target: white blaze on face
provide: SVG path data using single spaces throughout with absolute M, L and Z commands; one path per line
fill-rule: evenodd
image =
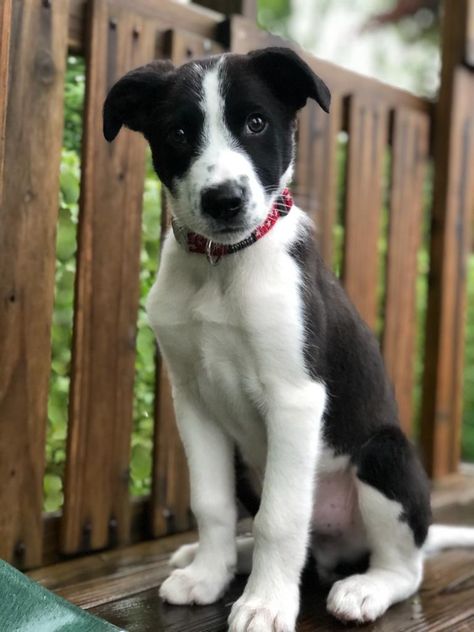
M 226 182 L 233 181 L 247 189 L 247 204 L 242 218 L 251 230 L 264 220 L 268 213 L 271 202 L 258 178 L 252 162 L 244 150 L 239 148 L 237 140 L 233 137 L 225 121 L 225 103 L 222 86 L 224 57 L 216 65 L 204 74 L 202 82 L 202 98 L 200 106 L 204 114 L 204 124 L 202 134 L 200 155 L 195 159 L 187 173 L 177 185 L 177 194 L 175 202 L 175 213 L 183 224 L 210 237 L 208 220 L 201 212 L 201 193 L 211 187 L 215 187 Z

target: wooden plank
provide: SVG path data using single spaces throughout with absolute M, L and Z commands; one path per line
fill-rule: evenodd
M 452 92 L 442 98 L 450 101 L 450 106 L 444 102 L 437 125 L 438 132 L 435 177 L 435 187 L 431 241 L 431 263 L 427 321 L 422 429 L 422 446 L 426 466 L 433 477 L 438 478 L 456 470 L 459 462 L 462 418 L 465 319 L 466 307 L 466 268 L 470 245 L 470 231 L 474 206 L 474 112 L 472 106 L 474 98 L 474 74 L 461 67 L 455 72 Z
M 98 615 L 123 629 L 134 631 L 153 629 L 159 632 L 179 632 L 183 631 L 220 632 L 226 628 L 225 624 L 231 605 L 241 594 L 245 584 L 245 577 L 238 578 L 218 603 L 205 607 L 175 607 L 163 604 L 157 595 L 157 586 L 169 571 L 166 565 L 165 548 L 171 549 L 181 543 L 176 535 L 172 540 L 168 538 L 121 552 L 121 558 L 108 559 L 109 552 L 101 570 L 100 561 L 88 558 L 89 568 L 81 563 L 81 568 L 73 569 L 70 562 L 64 572 L 56 567 L 43 570 L 40 577 L 36 572 L 33 577 Z M 474 582 L 473 571 L 474 553 L 470 551 L 449 551 L 426 561 L 425 578 L 419 594 L 393 607 L 377 622 L 363 627 L 369 632 L 451 632 L 455 630 L 471 630 L 474 623 Z M 355 632 L 361 628 L 352 624 L 343 627 L 325 611 L 326 590 L 318 584 L 314 573 L 307 573 L 303 579 L 302 606 L 297 632 L 324 632 L 342 630 Z M 123 596 L 127 578 L 130 582 L 130 594 Z M 48 580 L 48 570 L 52 573 L 54 580 Z M 117 595 L 113 595 L 113 587 L 118 587 Z M 143 578 L 140 591 L 140 574 L 142 570 Z
M 330 116 L 322 111 L 316 103 L 309 102 L 299 116 L 294 180 L 291 188 L 295 198 L 296 203 L 312 217 L 316 224 L 319 243 L 322 255 L 328 265 L 332 266 L 332 241 L 337 202 L 336 194 L 337 176 L 337 135 L 342 126 L 341 101 L 336 97 L 332 102 Z
M 47 513 L 43 517 L 43 545 L 41 566 L 45 567 L 65 560 L 65 556 L 60 551 L 62 512 Z M 150 538 L 149 520 L 150 510 L 150 506 L 149 497 L 132 497 L 130 500 L 130 510 L 131 519 L 130 534 L 130 544 L 135 544 L 146 540 Z
M 98 556 L 85 556 L 69 562 L 65 562 L 30 573 L 30 577 L 78 606 L 90 608 L 118 599 L 123 598 L 153 587 L 157 589 L 170 572 L 168 563 L 169 555 L 180 546 L 196 540 L 196 534 L 191 532 L 166 538 L 162 538 L 156 541 L 144 542 L 132 547 L 117 551 L 105 552 Z
M 454 506 L 464 506 L 470 513 L 470 519 L 466 524 L 471 524 L 474 520 L 474 464 L 461 464 L 460 472 L 444 477 L 437 481 L 433 481 L 431 501 L 435 522 L 442 522 L 446 520 L 446 513 Z M 455 524 L 456 518 L 455 513 L 453 513 L 453 519 Z M 459 524 L 463 524 L 464 520 L 458 520 Z M 451 519 L 449 522 L 454 523 Z
M 376 623 L 363 626 L 368 632 L 450 632 L 459 630 L 469 632 L 474 624 L 474 578 L 473 573 L 474 553 L 470 551 L 449 551 L 426 561 L 425 577 L 421 589 L 417 595 L 394 606 Z M 163 604 L 157 595 L 156 587 L 92 608 L 93 613 L 122 628 L 132 631 L 152 629 L 162 632 L 220 632 L 226 628 L 226 621 L 232 604 L 242 593 L 245 583 L 245 577 L 238 577 L 220 601 L 208 607 L 175 607 Z M 313 572 L 307 572 L 303 578 L 301 610 L 296 630 L 300 632 L 339 632 L 343 629 L 352 632 L 360 631 L 360 626 L 340 624 L 326 612 L 325 604 L 327 589 L 319 585 Z M 158 577 L 159 561 L 156 571 Z
M 139 294 L 139 262 L 141 238 L 141 213 L 145 165 L 145 141 L 138 135 L 124 129 L 113 144 L 108 145 L 102 137 L 102 104 L 110 86 L 127 71 L 154 58 L 157 24 L 141 11 L 141 2 L 135 2 L 130 10 L 112 0 L 95 0 L 91 5 L 81 198 L 69 428 L 62 544 L 63 552 L 70 553 L 126 543 L 130 536 L 129 472 L 130 438 L 132 427 L 136 324 Z
M 188 530 L 193 526 L 190 513 L 189 486 L 189 477 L 186 459 L 179 435 L 176 426 L 170 385 L 164 363 L 160 361 L 158 370 L 157 391 L 157 400 L 155 414 L 155 433 L 152 502 L 151 529 L 154 537 Z
M 189 32 L 206 38 L 215 39 L 218 28 L 222 21 L 224 16 L 216 12 L 194 4 L 185 5 L 172 0 L 139 0 L 140 12 L 147 15 L 153 19 L 159 19 L 162 29 L 170 29 L 178 27 Z M 87 7 L 90 0 L 71 0 L 71 5 L 69 23 L 69 47 L 80 54 L 85 51 L 86 30 L 85 26 Z M 131 7 L 130 0 L 114 0 L 114 4 L 117 9 Z
M 3 174 L 4 160 L 5 138 L 5 129 L 8 93 L 9 73 L 10 40 L 11 32 L 12 0 L 5 0 L 0 7 L 0 203 L 1 205 L 3 190 Z
M 240 14 L 251 20 L 256 21 L 257 17 L 257 0 L 196 0 L 196 3 L 226 15 Z
M 467 26 L 465 62 L 472 68 L 474 68 L 474 0 L 468 0 L 468 11 L 466 23 Z
M 185 534 L 179 534 L 156 540 L 144 541 L 125 548 L 111 550 L 79 557 L 40 568 L 28 572 L 28 576 L 50 590 L 74 593 L 83 603 L 90 604 L 83 597 L 87 589 L 83 590 L 84 586 L 89 582 L 101 578 L 112 579 L 116 576 L 126 576 L 128 572 L 133 573 L 140 569 L 162 561 L 165 556 L 170 554 L 182 544 L 190 542 L 196 539 L 196 532 L 189 532 Z M 98 599 L 103 602 L 103 598 Z
M 195 541 L 196 533 L 191 533 L 163 538 L 123 549 L 82 557 L 31 572 L 30 577 L 50 589 L 130 632 L 149 629 L 178 632 L 183 630 L 208 632 L 225 630 L 225 621 L 232 603 L 242 592 L 246 578 L 237 579 L 219 602 L 209 607 L 175 607 L 163 604 L 157 595 L 157 587 L 169 572 L 167 561 L 170 553 L 183 543 Z M 444 553 L 428 560 L 423 584 L 418 595 L 394 607 L 378 622 L 365 628 L 370 632 L 417 632 L 467 630 L 474 621 L 473 603 L 474 579 L 473 572 L 474 552 L 458 550 Z M 342 627 L 325 612 L 326 589 L 319 586 L 313 572 L 306 572 L 303 579 L 302 610 L 298 627 L 299 632 L 338 631 Z M 450 516 L 443 502 L 434 513 L 437 523 L 441 517 L 450 523 L 473 524 L 474 517 L 472 499 L 469 504 L 458 508 Z M 249 522 L 239 524 L 239 533 L 248 532 Z M 450 496 L 453 503 L 458 499 L 457 492 Z M 354 626 L 348 626 L 349 631 L 361 629 Z M 473 484 L 465 478 L 464 485 Z
M 459 173 L 454 172 L 453 163 L 459 169 L 460 147 L 466 145 L 461 119 L 466 120 L 462 110 L 466 107 L 465 96 L 461 94 L 461 103 L 457 102 L 455 83 L 462 81 L 468 84 L 470 75 L 467 70 L 460 79 L 460 68 L 465 60 L 466 50 L 466 25 L 469 20 L 468 11 L 472 5 L 472 0 L 460 0 L 454 3 L 447 3 L 443 12 L 441 85 L 436 111 L 434 143 L 435 147 L 434 196 L 431 231 L 430 260 L 423 396 L 421 446 L 426 467 L 432 476 L 439 478 L 457 469 L 459 458 L 459 432 L 461 420 L 460 410 L 461 400 L 461 359 L 454 357 L 455 350 L 450 347 L 446 360 L 442 354 L 442 349 L 446 349 L 447 340 L 453 339 L 455 347 L 459 335 L 463 339 L 463 315 L 458 312 L 459 305 L 455 297 L 462 289 L 463 259 L 464 253 L 460 252 L 456 243 L 456 215 L 462 223 L 465 218 L 461 199 L 458 204 L 454 199 Z M 463 186 L 467 186 L 468 179 L 463 176 Z
M 314 57 L 293 43 L 275 35 L 259 29 L 255 23 L 241 16 L 233 16 L 227 23 L 227 32 L 223 38 L 223 44 L 232 43 L 232 52 L 244 54 L 253 49 L 268 46 L 283 46 L 290 47 L 300 54 L 316 73 L 322 77 L 329 87 L 334 95 L 338 94 L 341 98 L 354 94 L 363 95 L 368 102 L 378 100 L 390 107 L 402 106 L 429 114 L 431 114 L 433 106 L 430 100 L 415 96 L 411 93 L 374 79 L 340 67 L 330 62 Z
M 168 36 L 166 44 L 166 53 L 172 60 L 175 65 L 180 65 L 194 58 L 200 58 L 224 52 L 224 48 L 221 45 L 207 37 L 190 33 L 177 29 L 168 32 Z
M 418 253 L 420 245 L 423 220 L 424 188 L 428 154 L 430 123 L 427 116 L 401 108 L 395 112 L 393 124 L 393 147 L 386 286 L 385 319 L 383 337 L 383 348 L 385 363 L 394 387 L 399 409 L 401 426 L 409 436 L 412 431 L 413 410 L 415 349 L 417 325 L 416 298 L 416 289 L 418 266 Z
M 89 608 L 131 595 L 159 585 L 170 571 L 168 563 L 169 555 L 180 546 L 197 540 L 197 532 L 191 531 L 186 533 L 140 543 L 133 546 L 80 557 L 31 571 L 28 574 L 32 579 L 76 604 Z M 241 521 L 238 525 L 238 534 L 248 533 L 251 527 L 248 521 Z
M 151 531 L 155 537 L 190 529 L 192 525 L 192 520 L 189 507 L 189 478 L 186 460 L 175 422 L 170 385 L 164 363 L 160 361 L 157 373 L 157 385 L 155 415 L 155 431 L 152 500 Z M 222 47 L 209 39 L 179 31 L 169 32 L 167 52 L 174 63 L 178 65 L 195 57 L 198 58 L 224 51 Z M 170 216 L 163 196 L 162 233 L 168 230 Z
M 63 86 L 66 57 L 68 2 L 54 3 L 47 6 L 34 0 L 13 1 L 10 52 L 10 84 L 7 103 L 3 197 L 0 209 L 0 439 L 0 502 L 3 509 L 0 513 L 0 557 L 24 566 L 39 564 L 41 559 L 41 520 L 44 460 L 44 448 L 50 363 L 50 330 L 54 295 L 55 237 L 58 208 L 60 154 L 63 128 Z M 8 25 L 1 25 L 4 32 Z
M 380 229 L 380 219 L 383 200 L 383 189 L 385 154 L 388 138 L 388 114 L 386 108 L 378 102 L 366 101 L 363 97 L 353 96 L 348 101 L 348 128 L 349 132 L 345 212 L 345 233 L 343 279 L 346 290 L 363 318 L 371 328 L 375 328 L 378 308 L 377 295 L 379 260 L 378 244 Z

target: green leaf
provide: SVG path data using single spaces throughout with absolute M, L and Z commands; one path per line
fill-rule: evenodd
M 151 451 L 139 443 L 132 448 L 131 467 L 131 473 L 134 480 L 139 480 L 150 476 L 152 464 Z

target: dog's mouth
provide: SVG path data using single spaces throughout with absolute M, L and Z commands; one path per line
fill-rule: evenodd
M 214 231 L 216 235 L 233 235 L 238 234 L 244 232 L 248 230 L 248 227 L 245 225 L 241 225 L 239 226 L 233 226 L 231 227 L 229 226 L 217 229 Z
M 210 234 L 209 236 L 217 241 L 220 239 L 226 241 L 231 240 L 237 236 L 240 238 L 243 235 L 252 231 L 253 227 L 249 217 L 247 215 L 245 211 L 238 216 L 222 219 L 207 219 L 208 230 Z

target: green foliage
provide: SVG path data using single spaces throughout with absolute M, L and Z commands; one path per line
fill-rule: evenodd
M 76 268 L 77 228 L 79 210 L 78 206 L 80 186 L 80 157 L 82 133 L 82 118 L 85 82 L 85 72 L 84 61 L 80 58 L 69 56 L 67 66 L 65 88 L 65 125 L 61 158 L 59 209 L 56 243 L 55 299 L 52 328 L 52 358 L 48 407 L 48 417 L 46 451 L 46 471 L 44 479 L 44 511 L 55 511 L 61 507 L 63 500 L 63 480 L 66 449 L 68 397 L 69 393 L 75 272 Z
M 82 117 L 84 100 L 85 84 L 85 71 L 84 60 L 79 57 L 69 56 L 67 62 L 65 86 L 65 122 L 63 142 L 64 148 L 79 154 L 81 145 L 82 135 Z
M 155 382 L 155 365 L 156 345 L 153 333 L 148 324 L 145 309 L 145 301 L 156 276 L 161 234 L 161 191 L 159 183 L 152 169 L 150 155 L 148 155 L 148 163 L 143 202 L 143 237 L 141 255 L 140 290 L 140 304 L 138 316 L 136 370 L 134 408 L 134 427 L 132 435 L 131 470 L 131 481 L 130 490 L 133 495 L 142 495 L 150 492 L 151 486 L 153 434 L 153 421 Z
M 284 34 L 287 34 L 287 22 L 291 12 L 291 5 L 290 0 L 258 0 L 258 21 L 261 27 L 270 30 Z
M 55 302 L 52 327 L 52 358 L 48 412 L 48 418 L 46 452 L 46 473 L 44 481 L 45 510 L 50 511 L 58 509 L 62 503 L 62 481 L 65 458 L 65 446 L 67 430 L 67 414 L 69 383 L 69 372 L 71 352 L 74 284 L 76 266 L 75 262 L 80 172 L 80 165 L 78 153 L 72 150 L 63 148 L 61 161 L 59 213 L 57 235 L 55 286 Z

